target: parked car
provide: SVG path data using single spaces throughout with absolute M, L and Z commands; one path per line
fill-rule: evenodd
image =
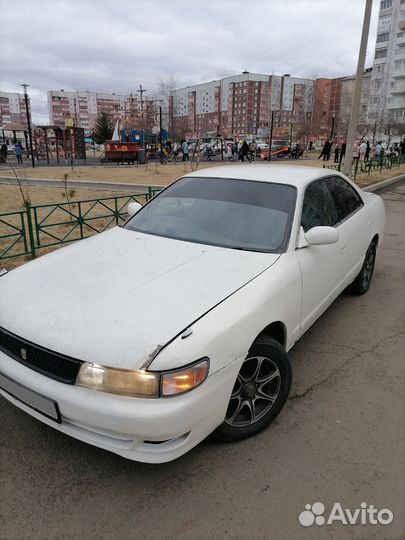
M 289 392 L 292 377 L 288 351 L 345 288 L 360 295 L 369 289 L 378 248 L 383 237 L 384 207 L 380 196 L 364 192 L 341 173 L 318 168 L 269 165 L 236 165 L 199 170 L 182 177 L 142 207 L 136 202 L 129 205 L 130 218 L 125 224 L 36 259 L 0 277 L 0 388 L 4 397 L 35 418 L 75 438 L 135 460 L 155 463 L 173 460 L 188 451 L 213 432 L 221 439 L 232 442 L 255 434 L 270 424 L 282 409 Z

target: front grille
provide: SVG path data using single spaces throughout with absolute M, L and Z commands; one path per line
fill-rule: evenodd
M 80 368 L 83 361 L 66 356 L 60 354 L 34 344 L 19 337 L 1 328 L 0 329 L 0 349 L 6 354 L 10 356 L 20 363 L 44 375 L 64 383 L 70 384 L 74 384 Z

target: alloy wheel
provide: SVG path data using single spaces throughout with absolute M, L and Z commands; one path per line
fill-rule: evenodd
M 279 393 L 281 384 L 281 377 L 280 372 L 276 364 L 269 358 L 261 356 L 254 356 L 246 360 L 242 366 L 234 386 L 231 396 L 225 420 L 226 423 L 235 427 L 243 427 L 251 425 L 258 421 L 271 409 L 275 402 Z

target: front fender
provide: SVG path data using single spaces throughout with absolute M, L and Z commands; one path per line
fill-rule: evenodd
M 251 345 L 260 332 L 274 321 L 281 321 L 286 329 L 286 349 L 290 349 L 299 335 L 301 311 L 302 287 L 300 269 L 294 251 L 282 255 L 276 263 L 239 290 L 191 326 L 192 333 L 184 339 L 179 336 L 160 352 L 149 366 L 150 370 L 175 369 L 207 355 L 210 359 L 210 374 L 222 369 L 236 359 L 245 357 Z

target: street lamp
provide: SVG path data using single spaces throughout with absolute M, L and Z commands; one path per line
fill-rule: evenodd
M 27 90 L 28 84 L 21 84 L 21 85 L 24 89 L 24 95 L 26 111 L 27 118 L 28 132 L 29 136 L 30 150 L 32 163 L 32 167 L 35 168 L 35 161 L 33 152 L 32 131 L 30 118 L 29 109 L 28 95 Z

